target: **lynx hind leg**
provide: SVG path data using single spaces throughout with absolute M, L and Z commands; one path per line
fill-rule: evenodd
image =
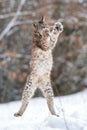
M 33 84 L 31 79 L 29 78 L 27 81 L 23 91 L 22 98 L 22 104 L 18 112 L 13 115 L 17 117 L 19 116 L 23 116 L 22 115 L 26 109 L 28 105 L 29 101 L 33 95 L 35 90 L 35 88 Z
M 48 81 L 44 87 L 43 90 L 44 97 L 46 98 L 48 107 L 50 112 L 51 112 L 52 116 L 53 115 L 59 116 L 55 108 L 54 103 L 54 96 L 53 92 L 50 81 Z

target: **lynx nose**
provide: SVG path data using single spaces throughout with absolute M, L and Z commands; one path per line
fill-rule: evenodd
M 58 22 L 54 24 L 56 25 L 56 28 L 57 30 L 62 32 L 63 31 L 63 27 L 62 23 Z

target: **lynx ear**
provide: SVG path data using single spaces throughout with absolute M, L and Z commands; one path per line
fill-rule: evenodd
M 41 24 L 45 23 L 45 16 L 42 16 L 40 21 L 38 22 Z
M 37 23 L 35 22 L 31 23 L 33 24 L 34 28 L 37 28 Z

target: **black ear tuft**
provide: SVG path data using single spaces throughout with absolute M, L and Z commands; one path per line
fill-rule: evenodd
M 45 18 L 46 17 L 42 16 L 40 21 L 39 22 L 40 24 L 44 24 L 45 22 Z

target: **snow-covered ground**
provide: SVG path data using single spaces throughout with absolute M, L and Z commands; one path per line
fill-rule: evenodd
M 43 98 L 37 98 L 31 99 L 30 103 L 27 109 L 22 117 L 18 117 L 18 118 L 13 116 L 14 113 L 18 110 L 21 103 L 20 101 L 12 102 L 5 104 L 1 104 L 0 107 L 0 130 L 87 130 L 87 90 L 84 91 L 76 94 L 65 96 L 59 98 L 55 98 L 55 102 L 56 106 L 59 111 L 60 117 L 58 117 L 50 115 L 46 102 L 47 101 Z

